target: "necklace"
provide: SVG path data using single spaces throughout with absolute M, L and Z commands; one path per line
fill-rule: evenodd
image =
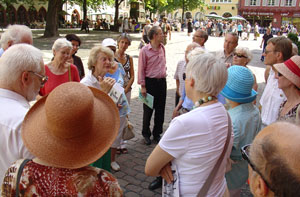
M 193 109 L 194 109 L 205 103 L 207 103 L 216 99 L 216 97 L 212 96 L 206 96 L 208 97 L 204 97 L 200 99 L 197 101 L 196 102 L 194 106 L 193 105 Z

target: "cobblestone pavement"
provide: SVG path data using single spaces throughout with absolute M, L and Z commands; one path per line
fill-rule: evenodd
M 112 173 L 117 177 L 126 197 L 127 196 L 131 197 L 138 196 L 161 196 L 161 188 L 154 191 L 148 190 L 148 185 L 155 179 L 152 177 L 147 177 L 144 173 L 144 168 L 147 157 L 155 146 L 154 144 L 148 146 L 144 145 L 141 133 L 142 123 L 142 104 L 137 98 L 139 87 L 135 81 L 133 85 L 132 94 L 130 120 L 134 126 L 136 137 L 127 142 L 128 154 L 124 154 L 117 156 L 117 161 L 121 167 L 121 171 Z M 184 52 L 186 47 L 192 40 L 192 36 L 188 37 L 185 32 L 173 32 L 171 41 L 168 40 L 168 44 L 166 45 L 167 67 L 167 83 L 168 87 L 165 118 L 164 131 L 167 129 L 170 122 L 175 100 L 175 81 L 173 78 L 178 61 L 184 57 Z M 78 30 L 60 30 L 61 36 L 63 36 L 67 33 L 76 33 L 82 38 L 83 42 L 77 54 L 82 58 L 86 70 L 87 72 L 87 62 L 89 51 L 93 46 L 98 45 L 105 38 L 110 37 L 115 38 L 119 35 L 117 33 L 93 31 L 89 34 L 82 33 Z M 262 40 L 254 41 L 253 36 L 252 34 L 249 41 L 239 41 L 239 46 L 245 46 L 249 47 L 253 54 L 253 60 L 250 62 L 249 67 L 255 74 L 259 85 L 259 92 L 260 94 L 264 86 L 264 80 L 263 76 L 264 72 L 264 65 L 260 60 L 261 50 L 259 46 Z M 40 37 L 44 31 L 41 30 L 34 30 L 34 45 L 43 50 L 45 63 L 49 62 L 52 57 L 51 47 L 56 38 L 46 39 Z M 135 74 L 137 72 L 138 48 L 141 36 L 141 34 L 131 34 L 133 41 L 127 52 L 133 57 L 134 61 Z M 224 40 L 224 37 L 218 38 L 210 36 L 205 46 L 210 51 L 216 51 L 222 49 Z M 247 186 L 243 189 L 242 196 L 251 196 L 251 195 Z

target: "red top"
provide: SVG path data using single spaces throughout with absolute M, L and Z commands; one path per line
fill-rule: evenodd
M 123 193 L 116 178 L 111 174 L 105 170 L 88 166 L 76 169 L 57 168 L 38 164 L 30 160 L 25 166 L 22 173 L 19 184 L 19 196 L 47 197 L 52 196 L 64 196 L 101 197 L 122 197 Z M 16 181 L 19 168 L 23 160 L 19 160 L 12 164 L 5 175 L 2 186 L 2 191 L 1 196 L 12 197 L 16 196 Z
M 49 94 L 53 89 L 62 84 L 70 81 L 69 78 L 69 70 L 67 71 L 63 74 L 59 75 L 53 74 L 50 70 L 46 64 L 45 66 L 45 73 L 47 77 L 48 75 L 48 81 L 45 83 L 44 87 L 40 89 L 40 95 L 43 96 Z M 71 69 L 71 81 L 80 82 L 80 79 L 78 71 L 75 65 L 72 64 L 70 65 Z

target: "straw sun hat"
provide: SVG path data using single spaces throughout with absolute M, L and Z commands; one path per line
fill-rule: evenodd
M 117 135 L 120 123 L 117 107 L 108 95 L 94 88 L 88 87 L 82 84 L 75 82 L 69 82 L 61 85 L 54 89 L 48 96 L 41 99 L 30 109 L 25 118 L 22 127 L 22 137 L 25 145 L 32 154 L 43 161 L 54 167 L 67 168 L 71 169 L 84 167 L 100 158 L 110 147 Z
M 232 101 L 234 101 L 238 103 L 249 103 L 255 100 L 257 93 L 256 91 L 252 89 L 254 82 L 254 78 L 252 72 L 247 68 L 242 66 L 238 66 L 234 65 L 236 66 L 231 66 L 228 70 L 228 79 L 226 84 L 224 88 L 221 92 L 222 95 L 226 98 Z
M 296 55 L 294 56 L 293 56 L 289 59 L 283 63 L 275 64 L 274 66 L 278 72 L 282 74 L 285 77 L 299 88 L 300 88 L 300 56 Z

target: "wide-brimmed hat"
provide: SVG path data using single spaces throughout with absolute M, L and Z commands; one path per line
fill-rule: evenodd
M 257 93 L 257 92 L 252 89 L 254 82 L 254 78 L 252 72 L 247 68 L 242 66 L 238 66 L 234 65 L 235 66 L 231 66 L 228 70 L 228 79 L 226 84 L 224 88 L 221 92 L 222 95 L 226 98 L 232 101 L 234 101 L 238 103 L 249 103 L 255 100 Z
M 48 96 L 41 99 L 31 108 L 25 117 L 22 127 L 22 137 L 25 145 L 32 154 L 43 161 L 54 167 L 67 168 L 71 169 L 84 167 L 98 159 L 107 152 L 117 135 L 120 123 L 118 111 L 115 104 L 109 96 L 100 90 L 86 86 L 77 82 L 69 82 L 61 85 L 54 89 Z
M 293 56 L 289 59 L 283 63 L 276 64 L 274 65 L 275 69 L 279 72 L 285 77 L 298 87 L 300 88 L 300 56 L 296 55 L 294 56 Z
M 112 46 L 113 47 L 117 47 L 117 45 L 116 41 L 111 38 L 107 38 L 102 41 L 102 45 L 106 47 Z

